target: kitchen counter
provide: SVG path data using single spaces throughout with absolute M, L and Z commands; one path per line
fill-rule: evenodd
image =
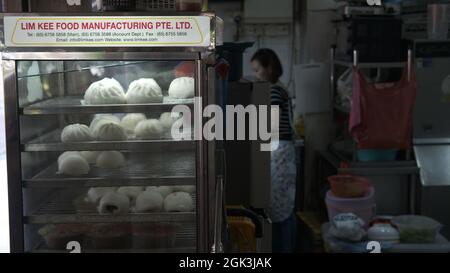
M 436 238 L 436 242 L 433 244 L 403 244 L 385 243 L 381 242 L 381 253 L 450 253 L 450 242 L 444 237 L 439 233 Z M 325 245 L 325 249 L 329 252 L 336 253 L 368 253 L 367 247 L 368 241 L 356 242 L 354 243 L 342 241 L 333 237 L 329 232 L 330 224 L 329 222 L 323 224 L 321 228 L 322 236 Z

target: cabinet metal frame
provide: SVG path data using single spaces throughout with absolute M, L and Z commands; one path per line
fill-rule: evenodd
M 155 60 L 162 61 L 167 60 L 188 61 L 195 61 L 196 89 L 196 97 L 205 97 L 209 91 L 207 83 L 214 80 L 201 75 L 207 75 L 206 70 L 207 65 L 205 58 L 211 53 L 207 50 L 195 48 L 182 49 L 186 52 L 178 52 L 172 47 L 170 51 L 159 48 L 151 48 L 146 51 L 138 52 L 132 50 L 124 52 L 122 48 L 113 48 L 107 52 L 95 51 L 104 49 L 92 48 L 88 51 L 70 52 L 52 52 L 48 51 L 32 52 L 16 52 L 5 50 L 2 55 L 5 97 L 5 108 L 7 151 L 8 181 L 10 225 L 10 246 L 11 252 L 24 252 L 24 225 L 22 191 L 21 162 L 20 153 L 21 149 L 20 138 L 18 94 L 16 67 L 16 61 L 25 60 L 53 60 L 57 61 L 78 60 L 92 61 L 119 60 Z M 208 177 L 207 166 L 214 163 L 207 159 L 207 142 L 203 140 L 196 140 L 196 172 L 197 202 L 196 206 L 197 236 L 197 252 L 208 252 L 208 217 L 207 213 L 208 203 L 208 188 L 206 182 Z M 202 107 L 201 104 L 194 107 Z M 132 108 L 128 110 L 135 112 Z M 206 99 L 203 103 L 207 103 Z

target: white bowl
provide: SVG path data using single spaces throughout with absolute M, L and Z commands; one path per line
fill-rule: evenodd
M 378 241 L 386 241 L 395 243 L 399 243 L 400 237 L 398 230 L 389 224 L 376 224 L 370 228 L 367 233 L 369 240 Z

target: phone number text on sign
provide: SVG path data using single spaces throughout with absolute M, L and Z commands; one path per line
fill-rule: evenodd
M 56 18 L 46 17 L 33 18 L 21 17 L 5 17 L 5 33 L 6 37 L 5 44 L 10 47 L 43 46 L 126 46 L 200 46 L 207 47 L 211 44 L 210 29 L 210 17 L 203 16 L 189 17 L 173 17 L 160 18 L 148 17 L 60 17 Z

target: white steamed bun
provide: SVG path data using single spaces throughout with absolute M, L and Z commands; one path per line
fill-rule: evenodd
M 151 78 L 142 78 L 132 82 L 129 86 L 126 95 L 127 103 L 130 104 L 155 103 L 159 103 L 163 102 L 163 97 L 161 88 L 155 80 Z
M 93 187 L 88 190 L 87 195 L 85 199 L 88 202 L 92 203 L 96 203 L 105 195 L 110 192 L 115 192 L 117 188 L 113 187 Z
M 125 164 L 125 158 L 121 152 L 115 151 L 102 151 L 98 156 L 96 162 L 96 166 L 103 169 L 109 169 L 120 168 L 124 166 Z
M 92 141 L 95 139 L 94 138 L 89 127 L 83 124 L 72 124 L 67 126 L 63 129 L 63 130 L 61 134 L 61 140 L 63 143 L 80 142 L 88 141 Z
M 164 132 L 163 126 L 161 124 L 159 120 L 155 119 L 148 119 L 150 120 L 145 120 L 138 123 L 135 129 L 135 134 L 137 139 L 160 139 L 162 136 Z
M 135 202 L 137 196 L 143 192 L 143 187 L 139 186 L 123 186 L 125 187 L 120 187 L 117 191 L 117 192 L 125 195 L 129 198 L 131 202 Z
M 181 118 L 181 114 L 180 113 L 172 112 L 165 112 L 160 115 L 160 119 L 159 120 L 161 124 L 166 131 L 170 131 L 172 127 L 175 122 L 176 121 Z
M 125 93 L 123 88 L 118 81 L 113 78 L 105 78 L 95 82 L 90 85 L 86 91 L 84 96 L 84 100 L 87 105 L 115 104 L 126 104 L 126 98 Z
M 120 125 L 125 129 L 126 133 L 130 135 L 133 134 L 137 125 L 140 121 L 146 120 L 146 116 L 144 114 L 138 113 L 132 113 L 125 115 L 120 122 Z
M 170 85 L 168 93 L 170 97 L 177 99 L 184 99 L 193 98 L 195 94 L 195 83 L 194 78 L 190 77 L 181 77 L 173 80 Z
M 185 192 L 191 194 L 195 193 L 196 189 L 196 187 L 194 186 L 174 186 L 173 189 L 174 192 Z
M 191 195 L 185 192 L 175 192 L 170 194 L 165 198 L 164 203 L 164 210 L 167 212 L 189 212 L 193 210 L 194 208 L 193 201 Z
M 127 135 L 124 129 L 120 125 L 115 122 L 104 119 L 99 121 L 96 125 L 94 130 L 93 133 L 97 140 L 106 141 L 120 141 L 125 140 L 127 139 Z
M 161 211 L 163 206 L 163 198 L 161 194 L 157 192 L 153 191 L 144 191 L 136 198 L 135 211 L 138 212 L 154 212 Z
M 102 120 L 106 120 L 117 123 L 118 124 L 120 123 L 120 119 L 117 117 L 111 114 L 96 114 L 89 126 L 89 127 L 93 133 L 98 123 Z
M 89 163 L 77 152 L 66 152 L 59 156 L 58 161 L 58 171 L 60 174 L 64 174 L 74 176 L 83 175 L 88 174 L 90 169 L 89 167 Z
M 81 151 L 80 154 L 82 157 L 86 159 L 89 164 L 95 164 L 98 156 L 101 153 L 98 151 Z
M 172 187 L 168 186 L 150 186 L 146 188 L 146 191 L 155 191 L 160 193 L 163 197 L 164 198 L 168 195 L 173 192 L 173 191 Z
M 100 201 L 99 205 L 97 209 L 100 214 L 125 214 L 129 212 L 130 205 L 130 201 L 129 198 L 125 195 L 115 192 L 107 192 L 100 200 Z

